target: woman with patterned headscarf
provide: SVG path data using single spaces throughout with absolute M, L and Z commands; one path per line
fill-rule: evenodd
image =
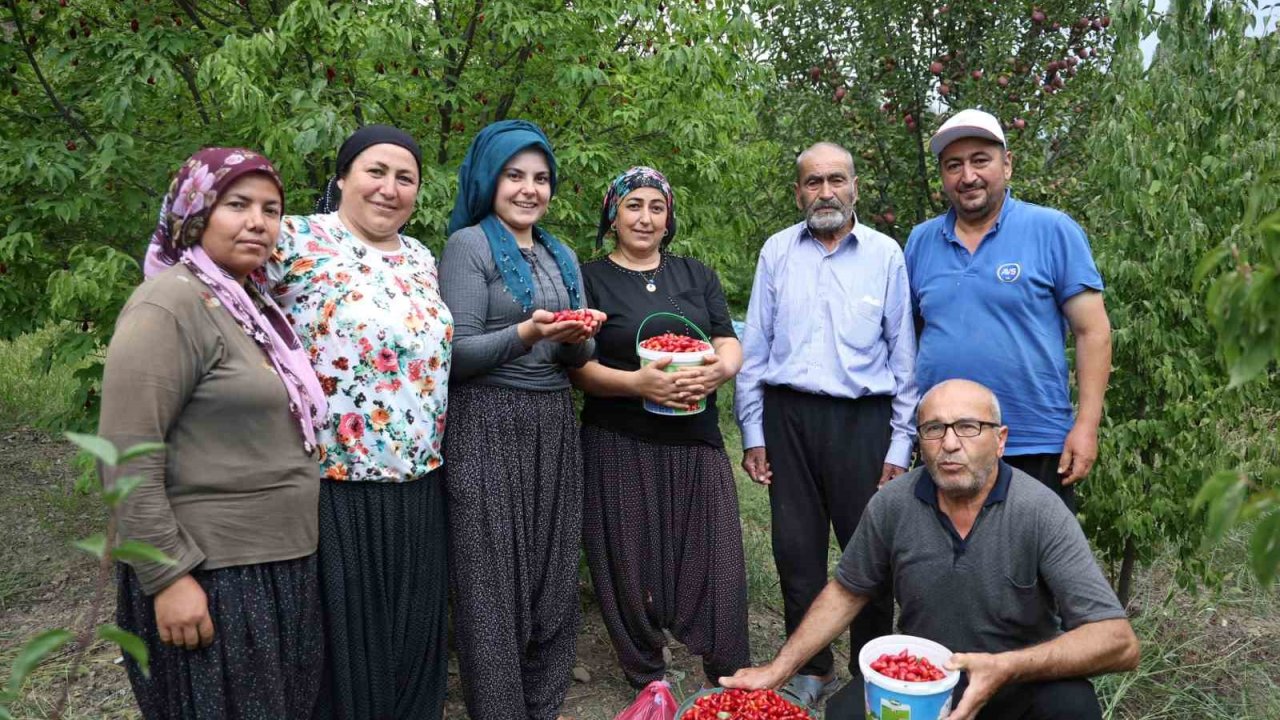
M 675 196 L 665 177 L 652 168 L 634 167 L 618 176 L 606 191 L 596 241 L 599 248 L 607 236 L 614 240 L 607 257 L 583 265 L 586 301 L 609 315 L 597 337 L 595 358 L 569 374 L 585 395 L 581 431 L 584 460 L 584 546 L 601 612 L 626 678 L 636 689 L 664 676 L 664 627 L 702 659 L 708 685 L 749 665 L 745 568 L 734 477 L 718 426 L 716 389 L 736 374 L 743 358 L 717 274 L 703 263 L 666 250 L 676 233 Z M 710 338 L 714 353 L 706 355 L 703 366 L 667 373 L 665 360 L 640 367 L 635 342 L 664 333 L 691 334 L 686 324 L 667 315 L 643 322 L 656 312 L 682 316 Z M 643 401 L 683 409 L 706 398 L 704 412 L 673 416 L 646 412 Z
M 318 589 L 316 433 L 326 414 L 326 400 L 304 350 L 280 309 L 246 280 L 267 261 L 277 242 L 284 205 L 280 179 L 268 159 L 247 150 L 209 147 L 186 161 L 169 187 L 152 241 L 154 250 L 148 279 L 136 290 L 120 314 L 107 355 L 99 432 L 122 449 L 141 443 L 162 442 L 165 448 L 104 474 L 108 488 L 126 474 L 142 478 L 116 511 L 121 540 L 146 542 L 164 552 L 174 563 L 136 562 L 118 567 L 117 624 L 143 638 L 151 656 L 149 677 L 129 656 L 125 663 L 144 718 L 256 718 L 309 717 L 316 701 L 324 641 L 314 630 L 322 615 Z
M 555 156 L 545 134 L 533 123 L 518 120 L 493 123 L 478 133 L 459 168 L 459 190 L 441 263 L 441 288 L 456 324 L 449 425 L 446 442 L 450 570 L 461 678 L 469 716 L 476 720 L 555 719 L 571 679 L 578 624 L 577 567 L 581 517 L 582 466 L 567 368 L 580 366 L 593 355 L 593 334 L 606 317 L 591 309 L 573 319 L 557 318 L 556 311 L 584 309 L 581 277 L 574 253 L 539 225 L 557 185 Z

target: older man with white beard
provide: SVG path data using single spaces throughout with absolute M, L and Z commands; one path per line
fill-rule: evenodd
M 917 393 L 913 378 L 916 349 L 909 291 L 902 251 L 894 240 L 856 221 L 857 179 L 851 154 L 839 145 L 818 142 L 797 157 L 796 201 L 806 220 L 769 237 L 760 254 L 743 337 L 744 362 L 736 383 L 736 410 L 745 449 L 743 466 L 751 479 L 769 487 L 773 552 L 780 577 L 787 634 L 791 634 L 826 583 L 830 526 L 844 548 L 876 488 L 905 470 L 912 452 Z M 802 666 L 787 685 L 791 693 L 812 707 L 836 687 L 833 655 L 825 646 Z M 888 598 L 867 606 L 851 629 L 853 648 L 892 630 L 892 603 Z

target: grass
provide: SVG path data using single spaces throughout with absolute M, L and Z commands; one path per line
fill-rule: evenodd
M 1136 672 L 1102 677 L 1095 681 L 1109 717 L 1153 720 L 1169 718 L 1263 719 L 1280 717 L 1280 647 L 1275 642 L 1280 633 L 1280 605 L 1276 594 L 1260 589 L 1250 574 L 1242 572 L 1231 575 L 1220 587 L 1210 591 L 1184 591 L 1172 585 L 1170 562 L 1163 561 L 1142 573 L 1132 606 L 1138 610 L 1132 622 L 1143 644 L 1143 658 Z M 1213 564 L 1219 568 L 1238 564 L 1245 550 L 1247 528 L 1241 528 L 1214 555 Z
M 39 423 L 42 419 L 69 407 L 77 387 L 73 374 L 75 368 L 60 366 L 40 368 L 39 359 L 44 349 L 57 336 L 57 327 L 50 326 L 40 331 L 20 336 L 10 341 L 0 340 L 0 411 L 0 428 Z
M 1133 623 L 1143 645 L 1143 659 L 1138 671 L 1096 679 L 1107 717 L 1116 720 L 1231 720 L 1280 718 L 1280 595 L 1258 587 L 1243 565 L 1248 530 L 1242 527 L 1211 556 L 1211 565 L 1228 574 L 1222 586 L 1213 590 L 1187 591 L 1176 586 L 1169 557 L 1139 572 L 1135 583 Z M 0 343 L 0 419 L 12 425 L 0 435 L 0 448 L 23 447 L 0 466 L 0 524 L 8 533 L 4 561 L 0 563 L 0 677 L 4 676 L 22 641 L 41 628 L 74 623 L 86 600 L 63 588 L 58 602 L 59 586 L 87 573 L 88 561 L 67 548 L 69 542 L 101 528 L 101 510 L 94 498 L 75 494 L 69 488 L 76 474 L 69 446 L 46 435 L 19 429 L 44 414 L 66 407 L 75 389 L 68 368 L 37 374 L 30 365 L 50 336 L 47 332 Z M 782 605 L 771 550 L 768 495 L 739 469 L 742 442 L 731 415 L 732 386 L 722 390 L 721 425 L 736 474 L 748 571 L 750 609 L 753 620 L 769 617 L 778 628 Z M 79 670 L 68 719 L 137 718 L 114 648 L 101 642 L 92 650 L 88 666 Z M 18 717 L 45 717 L 71 668 L 63 652 L 35 671 L 15 712 Z M 777 631 L 753 632 L 753 656 L 759 661 L 769 658 L 783 640 Z M 600 717 L 609 717 L 620 708 L 600 708 Z M 837 653 L 847 653 L 847 638 L 837 643 Z M 833 542 L 830 563 L 839 559 Z M 21 435 L 16 445 L 2 444 Z

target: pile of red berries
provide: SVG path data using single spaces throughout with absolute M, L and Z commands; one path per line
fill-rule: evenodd
M 712 346 L 707 342 L 688 336 L 668 332 L 645 340 L 640 343 L 640 347 L 652 351 L 676 353 L 701 352 L 712 352 Z
M 759 690 L 749 691 L 737 689 L 730 689 L 722 692 L 710 694 L 698 699 L 682 716 L 682 720 L 810 720 L 808 713 L 802 708 L 788 701 L 773 690 Z
M 584 309 L 568 309 L 555 312 L 553 318 L 552 322 L 559 322 L 571 320 L 585 322 L 593 320 L 591 313 Z
M 890 678 L 910 682 L 926 682 L 944 679 L 945 675 L 943 671 L 934 665 L 926 657 L 909 655 L 908 650 L 904 649 L 896 654 L 883 654 L 870 664 L 871 669 Z
M 588 330 L 593 329 L 596 324 L 596 320 L 592 313 L 586 309 L 572 309 L 568 310 L 562 310 L 555 312 L 552 321 L 554 323 L 566 321 L 575 321 L 584 323 Z

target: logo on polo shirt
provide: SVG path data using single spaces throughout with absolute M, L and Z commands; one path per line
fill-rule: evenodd
M 1016 281 L 1021 275 L 1021 267 L 1019 263 L 1007 263 L 999 266 L 996 270 L 996 276 L 1001 282 L 1012 283 Z

